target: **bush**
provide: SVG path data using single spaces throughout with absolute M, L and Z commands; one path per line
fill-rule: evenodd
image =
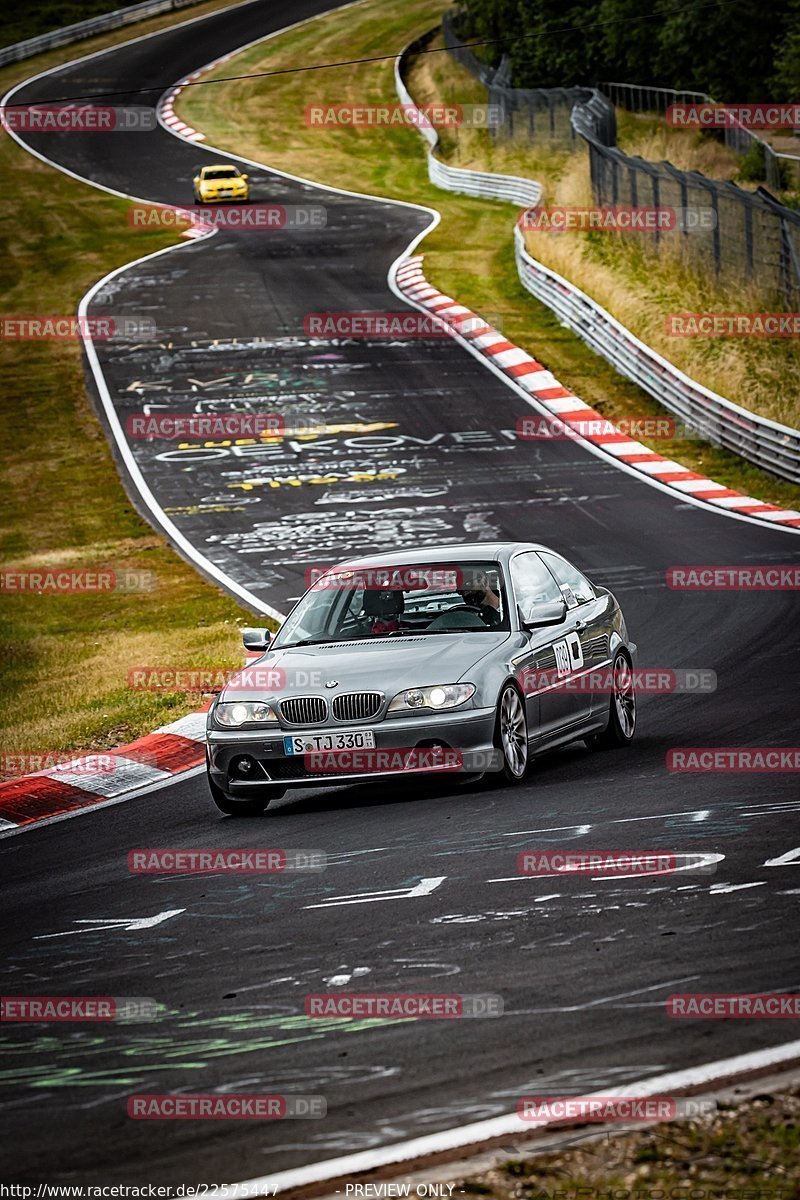
M 738 175 L 738 179 L 745 182 L 764 182 L 766 178 L 766 157 L 764 143 L 754 140 L 747 152 L 741 160 Z

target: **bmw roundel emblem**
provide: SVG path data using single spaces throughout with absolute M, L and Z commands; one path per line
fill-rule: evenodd
M 338 686 L 339 681 L 335 680 L 327 680 L 324 686 L 328 689 L 334 688 Z

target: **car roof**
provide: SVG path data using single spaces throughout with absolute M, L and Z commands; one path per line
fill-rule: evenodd
M 239 172 L 240 168 L 236 166 L 236 164 L 228 162 L 216 162 L 218 163 L 205 164 L 200 170 L 218 169 L 221 168 L 232 169 Z
M 441 547 L 411 547 L 404 550 L 354 558 L 331 565 L 326 571 L 363 568 L 422 564 L 427 563 L 441 564 L 460 559 L 486 559 L 505 562 L 515 553 L 521 551 L 546 550 L 550 548 L 538 543 L 497 541 L 487 542 L 460 543 Z

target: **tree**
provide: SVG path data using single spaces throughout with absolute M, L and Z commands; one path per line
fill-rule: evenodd
M 775 46 L 776 55 L 774 69 L 771 79 L 771 97 L 781 101 L 797 102 L 800 95 L 800 0 L 794 0 L 790 5 L 784 36 L 776 41 Z

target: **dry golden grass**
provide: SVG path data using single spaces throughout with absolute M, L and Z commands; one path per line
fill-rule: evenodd
M 670 128 L 663 119 L 650 114 L 636 114 L 618 110 L 617 115 L 618 144 L 628 155 L 638 155 L 653 162 L 666 161 L 681 169 L 698 171 L 710 178 L 721 180 L 734 180 L 739 172 L 740 158 L 722 142 L 699 131 Z M 751 189 L 755 184 L 742 184 Z

